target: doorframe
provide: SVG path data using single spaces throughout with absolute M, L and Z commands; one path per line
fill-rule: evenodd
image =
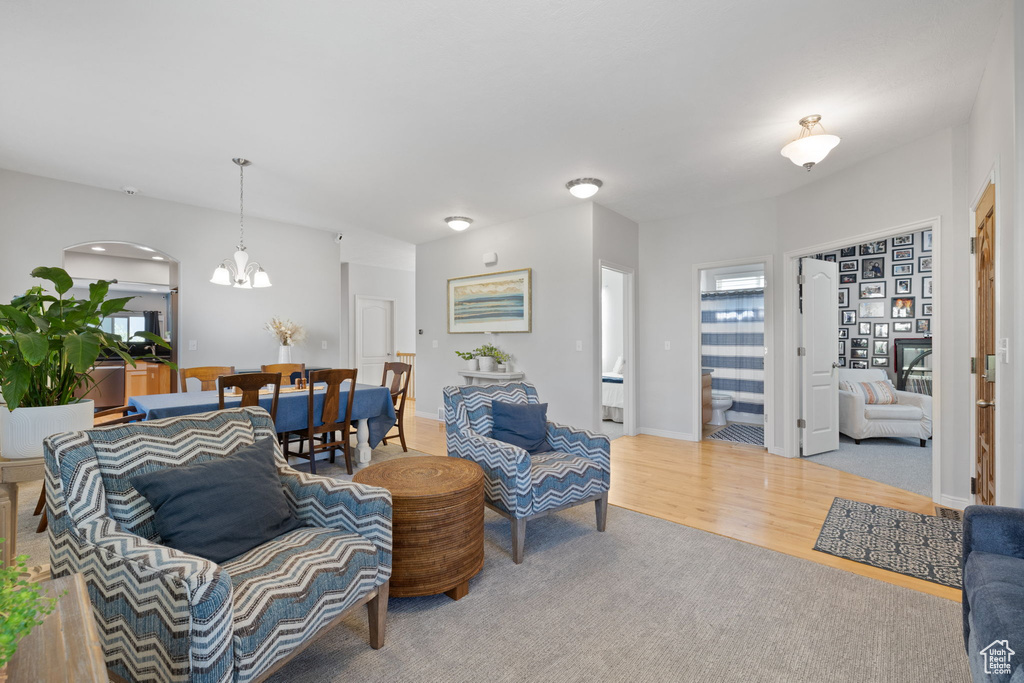
M 941 217 L 936 217 L 857 235 L 852 235 L 816 245 L 788 251 L 784 255 L 784 343 L 783 347 L 784 369 L 784 453 L 786 457 L 800 457 L 800 441 L 796 421 L 799 414 L 798 368 L 796 352 L 799 328 L 797 276 L 799 259 L 817 254 L 874 240 L 887 239 L 899 235 L 928 229 L 932 230 L 932 257 L 935 262 L 941 263 Z M 940 370 L 933 378 L 932 500 L 939 502 L 941 486 L 941 439 L 934 427 L 936 407 L 940 405 L 945 372 Z M 946 350 L 939 333 L 943 314 L 941 278 L 933 278 L 933 301 L 935 308 L 931 322 L 935 367 L 944 370 L 946 366 Z M 838 318 L 832 322 L 838 326 Z
M 384 297 L 368 295 L 354 295 L 352 313 L 353 323 L 352 328 L 354 337 L 350 346 L 352 357 L 350 361 L 351 367 L 358 369 L 358 360 L 361 356 L 361 322 L 359 314 L 360 302 L 365 301 L 384 301 L 391 302 L 392 306 L 391 322 L 392 332 L 390 343 L 392 357 L 396 352 L 397 300 L 392 297 Z
M 764 300 L 765 311 L 764 332 L 764 445 L 767 451 L 781 456 L 781 450 L 775 446 L 774 405 L 775 375 L 774 353 L 772 347 L 775 329 L 774 320 L 774 255 L 766 255 L 694 264 L 692 271 L 695 313 L 692 317 L 691 337 L 694 341 L 691 365 L 698 381 L 693 382 L 693 409 L 691 413 L 691 422 L 694 426 L 694 441 L 699 442 L 703 440 L 702 403 L 702 386 L 699 380 L 702 371 L 701 314 L 701 271 L 718 268 L 743 265 L 761 264 L 764 268 L 765 277 Z
M 638 420 L 637 411 L 637 382 L 639 378 L 636 363 L 636 345 L 635 341 L 636 327 L 636 269 L 604 259 L 598 259 L 599 289 L 598 295 L 600 316 L 595 356 L 597 389 L 595 392 L 597 427 L 602 425 L 602 416 L 601 402 L 602 398 L 601 381 L 603 354 L 603 308 L 600 302 L 601 292 L 603 288 L 603 270 L 607 269 L 621 273 L 623 277 L 623 354 L 627 370 L 628 380 L 624 384 L 624 412 L 623 431 L 625 436 L 636 436 Z

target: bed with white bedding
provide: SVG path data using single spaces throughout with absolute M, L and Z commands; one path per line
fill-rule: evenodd
M 602 419 L 623 423 L 624 390 L 623 377 L 622 372 L 609 372 L 602 375 Z

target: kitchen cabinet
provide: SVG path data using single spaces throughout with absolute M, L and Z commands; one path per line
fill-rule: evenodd
M 127 404 L 130 397 L 135 396 L 170 393 L 170 368 L 166 364 L 138 361 L 136 367 L 126 366 L 125 375 L 125 386 L 124 403 Z

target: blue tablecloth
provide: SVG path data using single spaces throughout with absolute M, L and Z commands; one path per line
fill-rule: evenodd
M 368 420 L 370 448 L 376 447 L 396 422 L 396 416 L 388 387 L 357 384 L 353 401 L 352 420 Z M 195 392 L 138 396 L 130 398 L 129 404 L 146 414 L 147 420 L 213 411 L 218 409 L 218 391 Z M 275 426 L 278 432 L 306 430 L 308 426 L 308 391 L 280 394 Z M 319 414 L 323 407 L 324 391 L 316 391 L 314 397 L 314 414 Z M 269 394 L 260 397 L 260 405 L 269 412 L 273 398 Z M 225 407 L 232 407 L 240 403 L 240 397 L 225 396 Z M 340 403 L 341 418 L 347 402 L 347 393 L 343 384 Z

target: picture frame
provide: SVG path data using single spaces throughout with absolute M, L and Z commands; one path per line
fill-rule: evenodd
M 857 254 L 857 246 L 847 247 L 841 248 L 839 255 L 844 258 L 851 257 L 855 257 Z
M 871 334 L 872 328 L 872 324 L 869 322 L 859 322 L 858 332 L 860 335 L 867 336 Z
M 926 316 L 932 316 L 933 307 L 933 303 L 922 303 L 921 310 L 921 315 Z
M 852 369 L 868 369 L 868 365 L 866 360 L 851 360 L 849 367 Z
M 891 313 L 890 317 L 895 318 L 915 318 L 915 297 L 892 297 L 891 302 Z
M 849 261 L 839 261 L 839 268 L 840 272 L 856 272 L 859 268 L 859 261 L 855 260 Z
M 894 293 L 898 295 L 911 294 L 912 282 L 912 278 L 899 278 L 895 280 Z
M 889 342 L 886 340 L 878 340 L 873 342 L 873 355 L 887 356 L 889 351 Z
M 840 284 L 849 284 L 857 282 L 857 273 L 844 273 L 840 275 Z
M 839 356 L 841 356 L 845 355 L 846 349 L 846 342 L 842 340 L 841 339 L 838 343 L 838 352 Z
M 849 288 L 838 288 L 838 306 L 841 308 L 845 308 L 849 307 Z
M 838 330 L 838 339 L 848 339 L 850 330 L 846 327 L 839 327 Z
M 860 255 L 873 255 L 886 253 L 887 249 L 887 240 L 883 239 L 860 244 Z
M 907 320 L 905 321 L 894 321 L 892 324 L 892 329 L 893 333 L 913 333 L 914 323 L 915 322 Z
M 857 337 L 850 340 L 850 345 L 852 349 L 857 349 L 861 348 L 865 349 L 869 347 L 869 339 L 865 337 Z
M 921 252 L 932 252 L 932 230 L 930 229 L 922 232 L 922 239 Z
M 861 280 L 874 279 L 879 279 L 884 278 L 884 258 L 867 258 L 861 260 Z
M 933 298 L 933 281 L 932 276 L 923 276 L 922 280 L 921 299 L 929 299 Z
M 889 364 L 889 358 L 886 356 L 877 356 L 871 358 L 871 367 L 887 367 Z
M 859 299 L 866 299 L 885 298 L 886 294 L 886 282 L 884 280 L 878 281 L 864 282 L 860 283 Z
M 846 358 L 841 356 L 838 360 L 838 367 L 846 367 Z
M 835 254 L 826 254 L 823 260 L 829 262 L 837 262 L 837 255 Z
M 914 236 L 915 235 L 911 234 L 906 235 L 896 236 L 892 238 L 892 245 L 895 249 L 895 247 L 905 247 L 914 245 Z
M 913 248 L 901 248 L 897 249 L 893 249 L 891 257 L 892 261 L 912 261 L 914 257 L 914 252 Z
M 841 322 L 842 325 L 851 325 L 856 324 L 856 311 L 852 310 L 840 310 Z
M 909 276 L 913 275 L 913 264 L 909 263 L 903 264 L 892 264 L 892 277 L 905 276 Z
M 918 273 L 932 272 L 932 256 L 929 255 L 925 256 L 918 256 Z
M 920 334 L 927 334 L 931 332 L 930 326 L 931 318 L 918 318 L 916 321 L 916 332 Z
M 449 334 L 492 333 L 532 333 L 532 268 L 519 269 L 448 279 L 447 305 Z
M 858 359 L 868 359 L 868 349 L 851 349 L 851 358 Z
M 886 309 L 884 301 L 871 300 L 873 301 L 861 302 L 859 306 L 859 318 L 882 318 L 886 317 Z
M 885 339 L 889 338 L 890 323 L 874 323 L 874 337 L 880 339 Z

